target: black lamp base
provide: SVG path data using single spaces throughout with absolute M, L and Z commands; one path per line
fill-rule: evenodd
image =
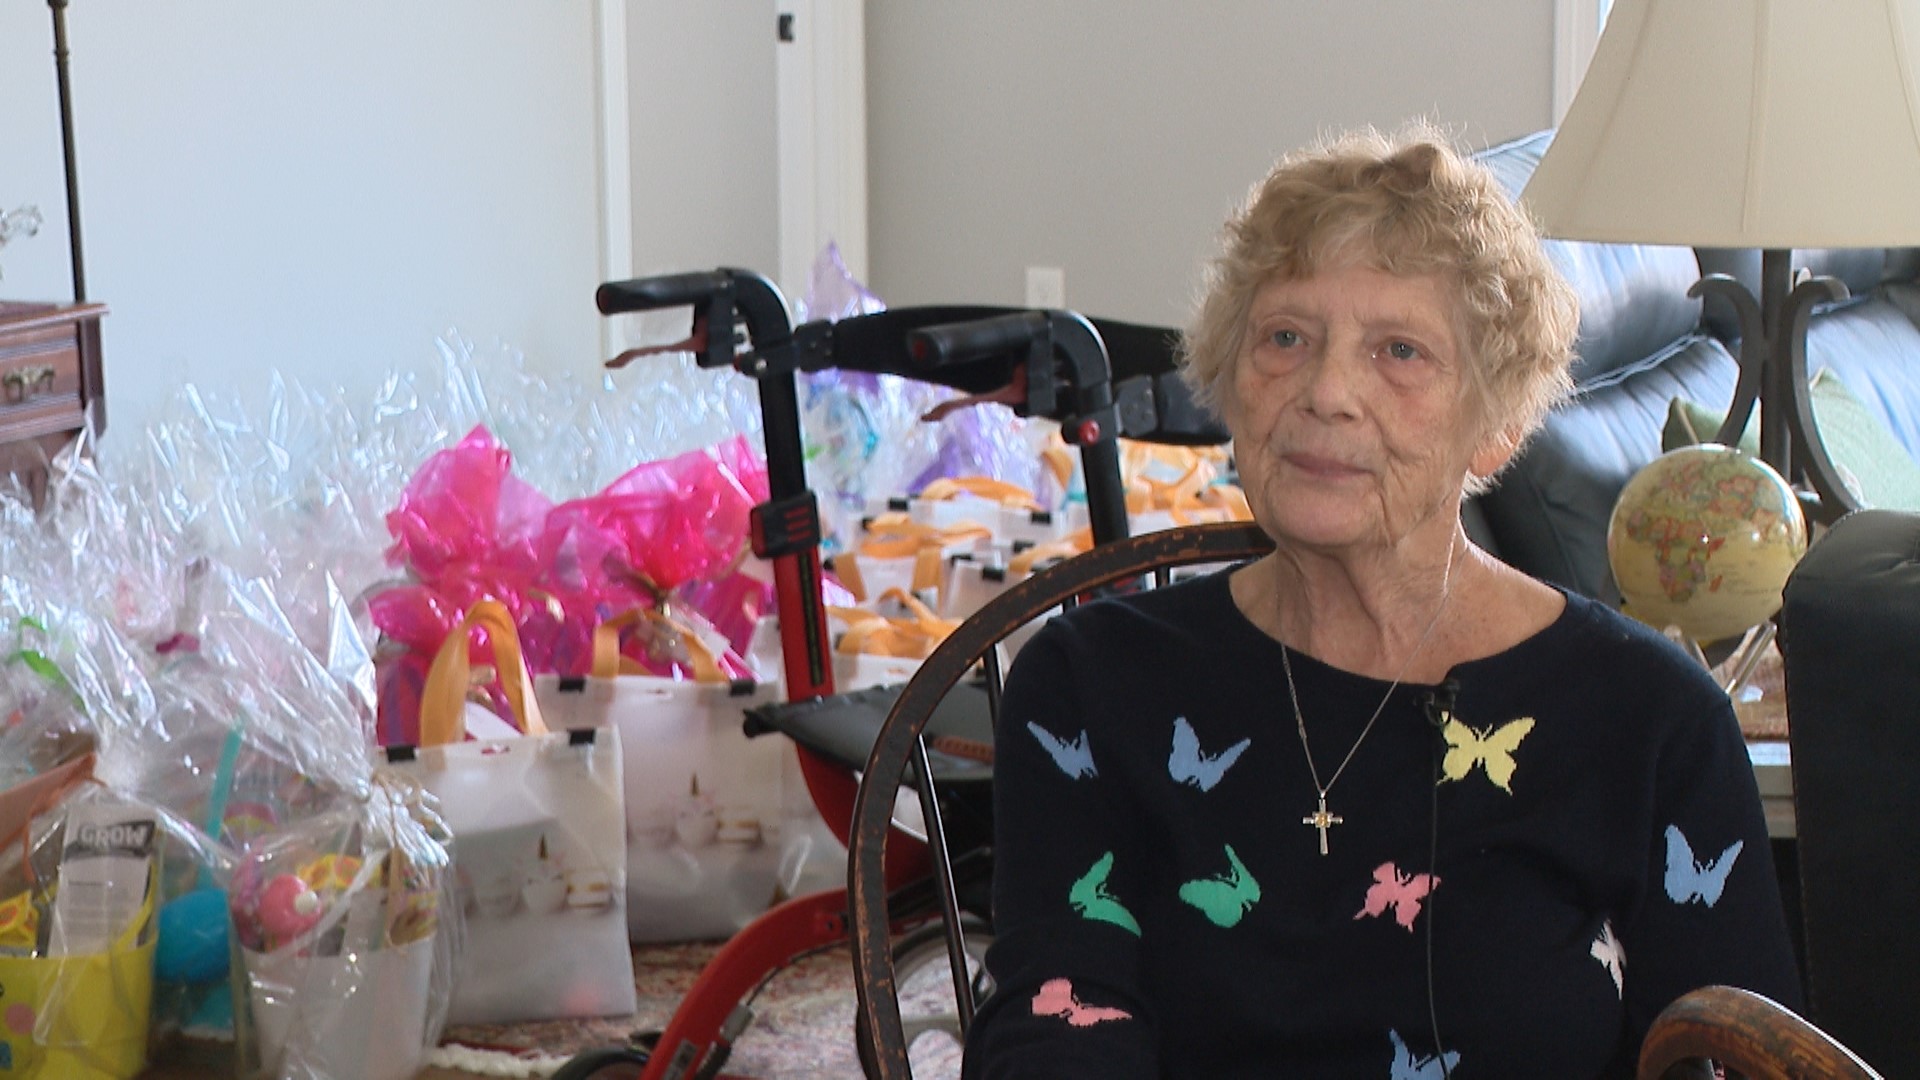
M 1819 497 L 1812 510 L 1815 519 L 1827 524 L 1862 506 L 1846 484 L 1821 439 L 1811 407 L 1806 339 L 1811 312 L 1817 304 L 1845 299 L 1849 294 L 1845 285 L 1832 277 L 1813 277 L 1793 284 L 1790 249 L 1766 249 L 1762 255 L 1761 294 L 1759 298 L 1729 275 L 1715 274 L 1701 279 L 1688 291 L 1691 296 L 1710 294 L 1726 300 L 1736 310 L 1741 328 L 1738 382 L 1726 420 L 1715 438 L 1724 445 L 1736 445 L 1756 405 L 1760 406 L 1760 457 L 1791 483 L 1803 478 Z

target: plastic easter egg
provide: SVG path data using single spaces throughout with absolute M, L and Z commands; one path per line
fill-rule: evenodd
M 282 874 L 269 881 L 260 898 L 257 914 L 261 927 L 272 940 L 283 943 L 298 937 L 317 923 L 320 917 L 322 905 L 320 898 L 300 877 L 290 874 Z

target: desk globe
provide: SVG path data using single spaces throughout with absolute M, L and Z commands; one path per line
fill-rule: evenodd
M 1785 582 L 1807 546 L 1807 526 L 1798 501 L 1784 479 L 1767 464 L 1736 449 L 1710 444 L 1677 448 L 1645 466 L 1625 485 L 1614 508 L 1607 534 L 1608 558 L 1629 614 L 1660 629 L 1673 625 L 1697 642 L 1707 643 L 1737 635 L 1768 620 L 1780 609 Z

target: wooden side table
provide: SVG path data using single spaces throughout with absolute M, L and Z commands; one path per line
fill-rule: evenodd
M 108 312 L 104 304 L 25 303 L 0 301 L 0 472 L 23 477 L 36 504 L 44 497 L 48 463 L 91 421 L 96 434 L 106 429 L 99 319 Z

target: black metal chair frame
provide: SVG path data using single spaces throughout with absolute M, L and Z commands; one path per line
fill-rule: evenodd
M 905 1080 L 911 1076 L 899 1004 L 885 873 L 885 856 L 895 798 L 911 770 L 928 832 L 962 1033 L 971 1024 L 974 1002 L 953 874 L 941 836 L 940 813 L 933 784 L 923 780 L 933 774 L 923 730 L 946 694 L 977 665 L 985 666 L 990 707 L 997 715 L 1002 677 L 995 645 L 1027 623 L 1108 587 L 1152 577 L 1164 585 L 1181 566 L 1239 561 L 1269 552 L 1273 543 L 1251 522 L 1178 527 L 1102 545 L 1036 574 L 986 604 L 937 647 L 902 690 L 874 743 L 855 802 L 849 865 L 856 984 L 861 1004 L 858 1037 L 868 1044 L 882 1080 Z

